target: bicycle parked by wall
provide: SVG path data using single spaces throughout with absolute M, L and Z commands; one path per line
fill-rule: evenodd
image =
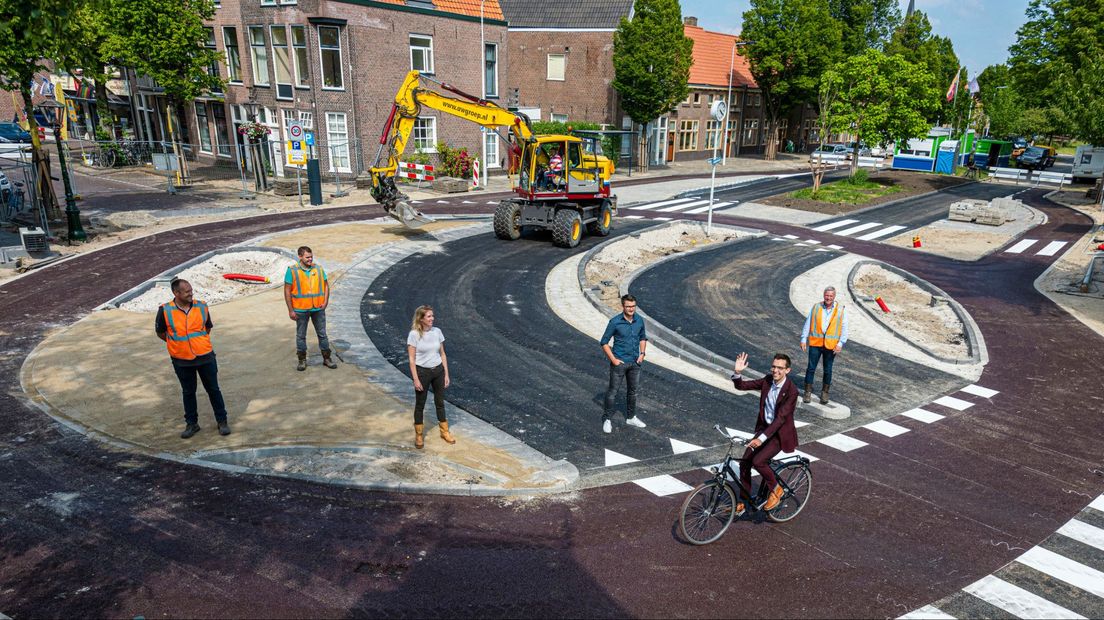
M 802 511 L 811 496 L 812 478 L 809 459 L 797 455 L 769 461 L 784 492 L 779 504 L 771 510 L 765 512 L 766 493 L 761 493 L 753 500 L 751 490 L 743 487 L 739 480 L 739 464 L 747 459 L 733 457 L 735 447 L 745 447 L 751 440 L 731 436 L 717 424 L 714 429 L 729 439 L 728 451 L 721 464 L 712 468 L 713 478 L 695 488 L 684 501 L 679 520 L 681 533 L 692 544 L 703 545 L 716 541 L 721 537 L 736 517 L 746 514 L 750 516 L 762 514 L 772 522 L 784 522 L 793 519 Z M 744 512 L 737 512 L 737 503 L 744 503 Z

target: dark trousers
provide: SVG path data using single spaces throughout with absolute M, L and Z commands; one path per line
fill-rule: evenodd
M 751 493 L 751 470 L 753 466 L 762 478 L 761 491 L 765 490 L 768 492 L 774 488 L 777 483 L 777 477 L 768 462 L 781 451 L 781 443 L 776 433 L 771 437 L 756 450 L 750 448 L 746 450 L 740 463 L 740 475 L 741 483 L 747 491 Z
M 634 362 L 625 362 L 618 365 L 610 364 L 609 375 L 609 382 L 604 401 L 604 409 L 603 420 L 609 420 L 613 412 L 614 399 L 623 381 L 627 384 L 626 399 L 626 420 L 635 417 L 637 388 L 641 366 Z
M 321 310 L 314 312 L 296 312 L 296 347 L 298 352 L 307 352 L 307 346 L 306 337 L 307 333 L 308 323 L 313 323 L 316 334 L 318 338 L 320 349 L 323 351 L 330 351 L 330 346 L 326 330 L 326 323 L 325 310 Z
M 186 424 L 193 425 L 198 424 L 198 413 L 196 393 L 197 389 L 197 375 L 207 393 L 217 422 L 225 422 L 227 418 L 227 413 L 217 378 L 217 361 L 213 360 L 205 364 L 198 366 L 173 366 L 181 385 Z
M 444 367 L 442 363 L 434 368 L 416 367 L 418 378 L 424 390 L 416 392 L 414 419 L 415 424 L 424 424 L 424 411 L 429 389 L 432 388 L 438 422 L 447 422 L 444 403 Z
M 823 384 L 828 385 L 832 384 L 832 370 L 836 354 L 834 350 L 822 347 L 809 346 L 808 349 L 808 363 L 805 378 L 805 383 L 810 384 L 814 383 L 816 369 L 822 357 L 824 361 L 823 378 Z

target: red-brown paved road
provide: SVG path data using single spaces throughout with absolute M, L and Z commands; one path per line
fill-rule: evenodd
M 658 498 L 629 483 L 531 503 L 439 497 L 415 497 L 322 487 L 297 481 L 233 475 L 124 454 L 65 431 L 18 400 L 17 368 L 49 327 L 68 324 L 112 296 L 200 252 L 281 229 L 376 216 L 374 208 L 352 208 L 211 224 L 139 240 L 87 255 L 0 287 L 0 382 L 0 611 L 16 618 L 35 616 L 521 616 L 896 616 L 961 588 L 1042 539 L 1104 489 L 1100 472 L 1099 396 L 1101 339 L 1035 292 L 1031 284 L 1051 258 L 995 255 L 978 263 L 964 264 L 859 241 L 847 249 L 888 260 L 937 284 L 965 305 L 986 335 L 992 362 L 979 384 L 1001 391 L 991 400 L 931 425 L 894 418 L 913 431 L 892 439 L 856 430 L 869 447 L 844 455 L 815 444 L 803 448 L 817 456 L 815 500 L 797 520 L 785 525 L 738 524 L 719 543 L 703 549 L 681 544 L 673 534 L 680 498 Z M 1087 219 L 1030 195 L 1027 200 L 1051 218 L 1032 238 L 1074 240 L 1088 228 Z M 771 232 L 809 232 L 774 225 Z

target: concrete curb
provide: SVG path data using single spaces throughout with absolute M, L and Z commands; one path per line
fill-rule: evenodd
M 958 365 L 974 365 L 982 362 L 981 350 L 985 348 L 978 328 L 964 308 L 948 294 L 929 282 L 897 267 L 880 261 L 870 260 L 863 260 L 853 265 L 848 275 L 847 284 L 849 293 L 854 300 L 862 299 L 855 291 L 854 281 L 859 268 L 865 265 L 875 265 L 892 272 L 919 286 L 930 294 L 945 299 L 963 325 L 970 358 L 966 360 L 946 357 L 938 354 L 926 347 L 908 338 L 862 303 L 856 304 L 866 315 L 891 333 L 897 338 L 933 358 L 946 363 Z

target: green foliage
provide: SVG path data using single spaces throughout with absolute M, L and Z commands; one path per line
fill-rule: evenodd
M 862 186 L 868 183 L 868 174 L 867 169 L 859 168 L 845 181 L 853 185 Z
M 957 100 L 947 101 L 944 96 L 961 66 L 949 38 L 933 34 L 930 22 L 922 11 L 914 11 L 897 29 L 885 47 L 885 54 L 890 55 L 900 55 L 910 62 L 924 66 L 934 76 L 935 96 L 933 103 L 939 104 L 927 113 L 927 121 L 932 122 L 949 122 L 957 125 L 960 118 L 965 118 L 964 110 L 969 106 L 969 97 L 960 92 Z M 965 78 L 960 78 L 959 89 L 965 91 L 967 84 Z
M 849 179 L 823 184 L 820 189 L 814 192 L 811 188 L 806 188 L 792 192 L 790 196 L 797 199 L 811 200 L 833 204 L 847 204 L 852 205 L 863 204 L 879 197 L 899 192 L 903 189 L 895 185 L 884 185 L 880 183 L 868 181 L 859 183 Z
M 615 75 L 612 86 L 621 95 L 621 107 L 636 123 L 645 124 L 668 112 L 689 95 L 689 73 L 692 62 L 693 41 L 684 35 L 680 5 L 678 0 L 635 0 L 632 21 L 623 18 L 614 36 L 613 62 Z
M 436 146 L 440 169 L 444 175 L 464 179 L 471 179 L 473 175 L 473 163 L 478 159 L 469 154 L 466 148 L 455 149 L 440 141 Z
M 839 22 L 829 13 L 827 4 L 820 0 L 752 0 L 750 9 L 743 14 L 742 39 L 748 42 L 741 53 L 749 59 L 751 72 L 762 92 L 770 129 L 776 128 L 780 119 L 796 107 L 815 101 L 822 73 L 842 54 Z M 774 139 L 768 146 L 768 156 L 773 153 Z
M 1104 58 L 1104 47 L 1091 52 L 1091 57 L 1083 59 L 1082 64 L 1073 75 L 1062 79 L 1061 84 L 1064 95 L 1064 109 L 1068 111 L 1069 117 L 1076 129 L 1077 135 L 1088 143 L 1099 145 L 1104 144 Z
M 555 121 L 537 121 L 532 123 L 533 133 L 539 135 L 566 135 L 571 134 L 573 130 L 590 131 L 596 131 L 601 129 L 601 124 L 584 121 L 569 121 L 565 122 Z M 600 139 L 602 152 L 605 156 L 616 163 L 620 156 L 620 136 L 605 136 Z
M 840 23 L 842 48 L 845 55 L 859 54 L 869 48 L 882 49 L 901 21 L 900 11 L 896 0 L 828 0 L 829 13 Z
M 911 138 L 925 135 L 929 127 L 926 116 L 935 105 L 936 98 L 932 75 L 924 66 L 912 63 L 897 55 L 889 55 L 869 48 L 863 54 L 846 59 L 825 72 L 821 86 L 822 94 L 829 91 L 835 93 L 826 115 L 829 133 L 852 131 L 860 141 L 870 144 L 902 143 Z

